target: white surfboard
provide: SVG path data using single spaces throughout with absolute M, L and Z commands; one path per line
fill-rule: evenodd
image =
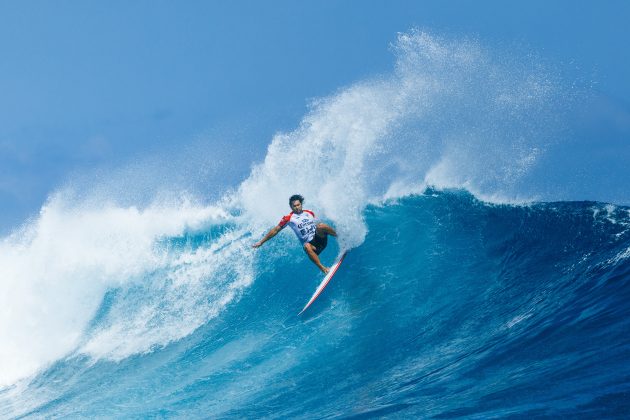
M 335 274 L 345 257 L 348 251 L 343 251 L 340 258 L 331 266 L 329 271 L 324 278 L 317 288 L 315 292 L 308 302 L 302 310 L 298 315 L 301 315 L 317 298 L 323 291 Z

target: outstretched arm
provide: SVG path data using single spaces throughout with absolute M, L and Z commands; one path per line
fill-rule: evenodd
M 278 225 L 273 228 L 267 233 L 263 239 L 253 245 L 254 249 L 259 247 L 264 243 L 276 235 L 282 228 Z

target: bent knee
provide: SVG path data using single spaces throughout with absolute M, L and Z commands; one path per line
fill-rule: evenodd
M 322 236 L 328 233 L 329 229 L 330 229 L 329 226 L 323 223 L 319 223 L 316 227 L 316 233 L 320 235 L 318 236 Z

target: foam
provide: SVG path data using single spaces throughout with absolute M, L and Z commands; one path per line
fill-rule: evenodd
M 225 306 L 238 296 L 241 290 L 253 282 L 252 253 L 242 241 L 243 233 L 239 231 L 229 231 L 209 246 L 191 250 L 179 250 L 157 269 L 146 273 L 141 282 L 134 288 L 129 288 L 118 296 L 106 319 L 100 322 L 78 351 L 99 359 L 121 360 L 133 354 L 149 352 L 157 346 L 162 346 L 188 335 L 209 320 L 217 316 Z M 140 294 L 141 304 L 137 301 Z
M 0 305 L 4 308 L 0 317 L 0 334 L 2 341 L 0 348 L 0 386 L 9 385 L 17 379 L 31 375 L 41 368 L 74 350 L 80 342 L 83 333 L 98 308 L 107 290 L 125 285 L 160 267 L 169 267 L 169 260 L 164 251 L 155 248 L 156 239 L 166 236 L 178 236 L 188 229 L 202 228 L 210 221 L 222 221 L 228 216 L 220 208 L 200 207 L 184 200 L 180 205 L 171 207 L 155 206 L 144 209 L 118 207 L 111 205 L 100 208 L 84 208 L 72 206 L 60 195 L 56 195 L 42 209 L 38 218 L 22 230 L 2 240 L 0 244 L 0 276 L 3 282 L 3 292 L 0 296 Z

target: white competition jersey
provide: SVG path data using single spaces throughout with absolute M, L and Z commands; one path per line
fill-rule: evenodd
M 279 223 L 280 228 L 284 228 L 288 223 L 293 230 L 302 244 L 309 242 L 314 238 L 318 221 L 313 212 L 309 210 L 303 210 L 302 213 L 298 214 L 292 212 L 288 215 L 284 216 Z

